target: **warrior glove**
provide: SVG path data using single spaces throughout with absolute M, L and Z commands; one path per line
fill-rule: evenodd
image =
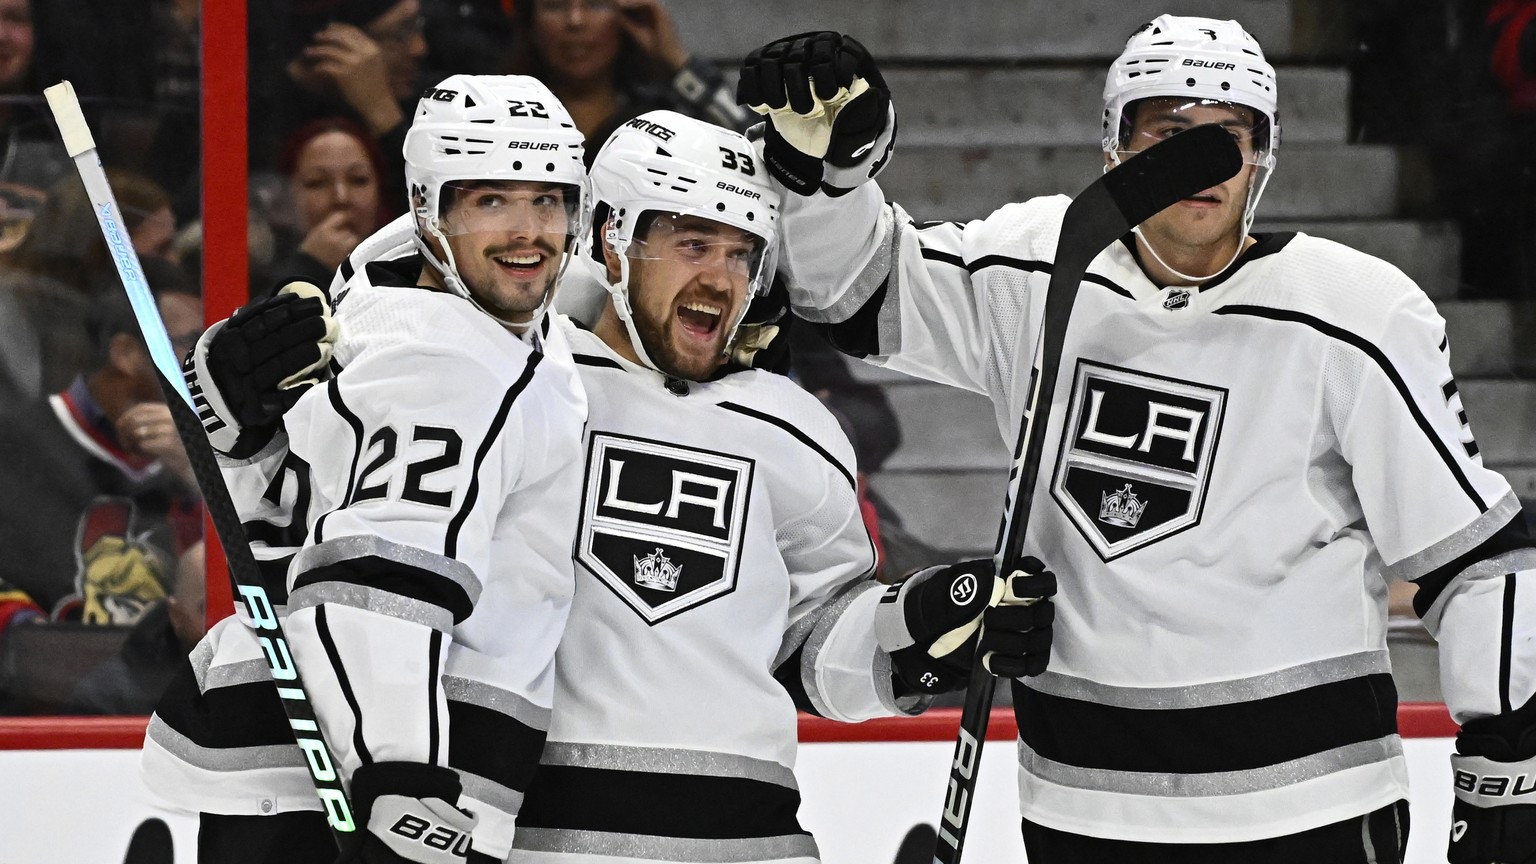
M 1447 859 L 1452 864 L 1531 864 L 1536 861 L 1536 698 L 1513 712 L 1467 721 L 1458 734 L 1452 761 L 1455 798 Z
M 448 767 L 408 762 L 380 762 L 360 766 L 354 773 L 351 785 L 353 809 L 360 829 L 356 838 L 337 860 L 337 864 L 465 864 L 476 859 L 470 855 L 472 832 L 478 820 L 472 813 L 454 806 L 462 789 L 458 774 Z
M 1043 673 L 1049 660 L 1057 578 L 1037 559 L 1027 556 L 1007 578 L 997 577 L 992 559 L 980 559 L 924 569 L 888 589 L 875 616 L 878 644 L 891 655 L 899 696 L 914 693 L 932 695 L 965 688 L 976 653 L 980 650 L 985 668 L 993 674 L 1013 678 Z
M 265 447 L 279 427 L 281 417 L 311 385 L 317 383 L 330 359 L 338 329 L 328 300 L 321 290 L 308 282 L 287 283 L 276 295 L 238 309 L 233 316 L 207 330 L 184 362 L 183 372 L 214 450 L 237 459 L 249 458 Z
M 790 191 L 807 196 L 820 190 L 835 198 L 872 178 L 887 164 L 894 145 L 895 115 L 887 86 L 868 51 L 853 38 L 829 31 L 800 34 L 777 40 L 751 52 L 742 63 L 736 101 L 769 118 L 764 134 L 762 159 L 773 176 Z

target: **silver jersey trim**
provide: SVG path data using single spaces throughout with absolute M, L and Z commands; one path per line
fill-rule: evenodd
M 446 698 L 452 701 L 475 705 L 511 717 L 525 725 L 540 731 L 547 732 L 551 721 L 551 709 L 537 705 L 519 694 L 482 682 L 458 676 L 445 675 L 441 678 Z
M 1350 769 L 1403 758 L 1401 738 L 1394 734 L 1376 739 L 1352 744 L 1264 767 L 1246 770 L 1192 774 L 1123 771 L 1072 766 L 1042 757 L 1020 740 L 1018 744 L 1020 768 L 1027 774 L 1060 786 L 1120 794 L 1176 798 L 1230 796 L 1285 787 Z
M 739 778 L 769 783 L 798 791 L 798 784 L 791 769 L 773 761 L 726 753 L 682 749 L 547 741 L 540 764 L 685 775 Z
M 519 826 L 514 837 L 514 848 L 520 850 L 655 860 L 669 862 L 709 862 L 713 864 L 735 864 L 739 862 L 762 862 L 791 859 L 819 859 L 819 849 L 808 833 L 772 837 L 736 839 L 709 839 L 681 838 L 563 829 L 550 829 Z
M 454 624 L 452 614 L 443 607 L 381 589 L 349 583 L 325 581 L 306 585 L 291 592 L 289 607 L 292 612 L 329 603 L 361 609 L 422 625 L 444 633 L 451 632 Z
M 167 752 L 188 765 L 204 770 L 218 772 L 231 772 L 255 769 L 280 768 L 308 769 L 304 755 L 296 744 L 268 745 L 230 748 L 212 748 L 199 745 L 165 723 L 159 716 L 151 716 L 145 735 Z
M 1433 633 L 1437 631 L 1448 600 L 1462 590 L 1467 583 L 1488 579 L 1497 579 L 1519 572 L 1536 570 L 1536 550 L 1526 548 L 1513 550 L 1473 564 L 1452 578 L 1422 617 L 1423 625 Z
M 839 594 L 822 606 L 810 634 L 806 639 L 801 661 L 800 676 L 801 683 L 811 704 L 821 716 L 830 717 L 835 713 L 827 704 L 816 684 L 816 672 L 822 651 L 838 621 L 855 599 L 870 590 L 884 590 L 886 586 L 873 580 L 865 580 L 851 583 L 843 588 Z
M 846 291 L 831 305 L 824 309 L 800 306 L 793 306 L 794 313 L 803 319 L 817 323 L 834 324 L 847 320 L 862 309 L 880 286 L 889 276 L 893 280 L 898 271 L 893 250 L 899 249 L 900 220 L 894 218 L 890 207 L 880 207 L 880 228 L 881 238 L 867 266 L 854 277 Z M 893 295 L 888 292 L 887 303 Z
M 1044 694 L 1109 706 L 1138 709 L 1165 710 L 1189 709 L 1248 702 L 1376 673 L 1391 673 L 1388 651 L 1368 651 L 1313 662 L 1261 675 L 1225 681 L 1170 687 L 1118 687 L 1049 671 L 1022 682 L 1025 687 Z
M 452 581 L 464 590 L 472 605 L 478 603 L 482 586 L 471 568 L 462 561 L 439 554 L 431 553 L 417 547 L 392 542 L 371 535 L 351 535 L 330 540 L 302 550 L 290 568 L 290 573 L 302 573 L 321 567 L 366 557 L 375 557 L 434 573 Z
M 1484 513 L 1475 519 L 1463 529 L 1418 553 L 1383 567 L 1383 574 L 1391 579 L 1410 580 L 1425 575 L 1476 548 L 1512 519 L 1522 507 L 1514 492 L 1510 491 Z

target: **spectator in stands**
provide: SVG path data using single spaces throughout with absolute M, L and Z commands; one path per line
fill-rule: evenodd
M 507 72 L 538 76 L 564 104 L 586 139 L 588 164 L 615 128 L 648 110 L 669 109 L 741 131 L 750 125 L 748 114 L 734 103 L 732 91 L 714 65 L 685 51 L 664 0 L 529 0 L 515 4 L 513 34 Z
M 380 196 L 380 178 L 383 172 L 383 159 L 371 137 L 357 124 L 345 118 L 333 117 L 313 121 L 291 136 L 280 157 L 277 169 L 286 179 L 297 223 L 294 230 L 278 240 L 283 248 L 271 274 L 282 281 L 296 276 L 319 285 L 328 285 L 332 274 L 356 245 L 387 221 L 387 212 Z
M 36 400 L 62 389 L 84 369 L 92 349 L 83 324 L 94 297 L 104 293 L 119 293 L 117 277 L 84 188 L 77 175 L 64 175 L 50 188 L 20 243 L 11 252 L 0 257 L 0 408 L 17 400 Z M 152 182 L 131 172 L 108 170 L 108 178 L 123 211 L 124 222 L 140 255 L 168 251 L 174 228 L 167 195 Z
M 271 122 L 253 125 L 251 162 L 258 170 L 274 167 L 282 143 L 297 129 L 319 117 L 343 114 L 357 120 L 375 139 L 388 160 L 384 173 L 384 201 L 404 201 L 402 142 L 419 91 L 420 63 L 428 55 L 419 0 L 288 0 L 269 14 L 251 16 L 253 44 L 251 103 L 252 116 L 271 118 Z
M 506 49 L 512 38 L 512 9 L 515 4 L 504 0 L 420 0 L 429 54 L 425 61 L 423 78 L 428 81 L 441 81 L 453 74 L 497 74 L 505 60 Z
M 36 32 L 33 21 L 32 0 L 0 0 L 0 181 L 21 183 L 37 188 L 45 188 L 69 170 L 69 163 L 64 157 L 40 94 L 44 82 L 35 65 Z
M 171 594 L 150 607 L 133 627 L 119 653 L 87 675 L 75 689 L 76 710 L 83 714 L 149 714 L 190 650 L 195 647 L 205 631 L 205 543 L 199 539 L 179 557 Z
M 88 324 L 95 350 L 87 371 L 49 399 L 11 407 L 0 419 L 0 547 L 0 580 L 27 594 L 54 619 L 131 625 L 170 583 L 169 563 L 201 536 L 201 506 L 190 467 L 161 396 L 154 369 L 125 296 L 119 290 L 92 299 Z M 201 301 L 174 264 L 149 256 L 142 264 L 177 353 L 188 351 L 201 329 Z

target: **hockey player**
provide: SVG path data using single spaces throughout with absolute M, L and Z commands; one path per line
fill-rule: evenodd
M 1444 324 L 1425 294 L 1391 264 L 1304 233 L 1247 233 L 1279 148 L 1276 79 L 1257 42 L 1235 22 L 1163 15 L 1136 32 L 1110 70 L 1104 93 L 1105 167 L 1196 124 L 1219 123 L 1235 137 L 1248 163 L 1235 178 L 1165 210 L 1095 258 L 1078 294 L 1062 358 L 1025 548 L 1062 572 L 1055 654 L 1047 674 L 1014 683 L 1024 844 L 1030 861 L 1255 862 L 1400 861 L 1405 840 L 1407 780 L 1385 638 L 1387 583 L 1404 578 L 1418 583 L 1415 608 L 1440 643 L 1444 696 L 1459 723 L 1451 862 L 1529 861 L 1536 852 L 1536 807 L 1517 803 L 1536 771 L 1536 625 L 1529 587 L 1536 561 L 1517 501 L 1505 479 L 1482 465 L 1450 371 Z M 989 395 L 1005 440 L 1018 435 L 1049 271 L 1068 198 L 1054 195 L 1005 206 L 977 222 L 916 224 L 869 179 L 889 160 L 895 124 L 884 82 L 865 48 L 835 33 L 809 33 L 768 44 L 745 60 L 738 97 L 768 115 L 763 162 L 787 194 L 782 229 L 794 311 L 824 327 L 842 350 L 873 362 Z
M 501 861 L 509 851 L 514 816 L 538 758 L 551 711 L 554 652 L 574 590 L 568 558 L 579 490 L 565 479 L 578 469 L 585 401 L 564 336 L 543 313 L 589 219 L 581 136 L 547 88 L 532 78 L 452 76 L 424 94 L 403 147 L 412 212 L 396 222 L 402 247 L 347 280 L 333 356 L 327 357 L 322 298 L 286 295 L 244 317 L 224 341 L 211 329 L 189 360 L 189 383 L 210 400 L 203 419 L 216 447 L 229 455 L 224 472 L 257 554 L 270 569 L 269 593 L 285 607 L 287 637 L 349 791 L 358 834 L 340 860 L 367 863 Z M 148 786 L 163 797 L 203 812 L 199 855 L 205 863 L 338 861 L 321 808 L 256 643 L 243 623 L 226 618 L 203 641 L 151 720 L 142 763 Z M 312 327 L 287 354 L 253 363 L 268 348 L 256 335 L 291 321 Z M 241 396 L 264 386 L 269 408 L 292 402 L 280 424 L 255 422 Z M 277 380 L 311 379 L 327 362 L 333 375 L 322 385 L 279 391 Z M 273 365 L 301 356 L 293 373 L 272 377 Z
M 615 132 L 595 159 L 592 174 L 601 260 L 568 270 L 562 291 L 604 286 L 610 297 L 591 333 L 562 319 L 590 402 L 585 465 L 568 480 L 581 499 L 575 546 L 577 591 L 557 660 L 555 709 L 541 767 L 525 793 L 510 861 L 563 863 L 632 861 L 815 862 L 817 846 L 797 822 L 795 707 L 844 721 L 921 711 L 937 693 L 963 686 L 977 643 L 974 632 L 989 599 L 1006 603 L 988 614 L 980 648 L 996 671 L 1018 676 L 1042 671 L 1049 653 L 1051 604 L 1017 605 L 1054 593 L 1054 578 L 1034 560 L 1005 584 L 985 561 L 930 568 L 889 589 L 871 578 L 876 559 L 856 502 L 851 445 L 820 401 L 784 377 L 727 363 L 741 317 L 774 271 L 779 200 L 744 136 L 671 112 L 645 114 Z

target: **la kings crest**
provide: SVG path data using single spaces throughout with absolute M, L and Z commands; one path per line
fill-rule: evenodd
M 1200 523 L 1227 399 L 1227 390 L 1078 359 L 1063 436 L 1051 488 L 1053 496 L 1075 526 L 1106 562 Z
M 735 590 L 754 464 L 750 459 L 629 436 L 594 432 L 589 445 L 576 554 L 577 560 L 651 625 Z

